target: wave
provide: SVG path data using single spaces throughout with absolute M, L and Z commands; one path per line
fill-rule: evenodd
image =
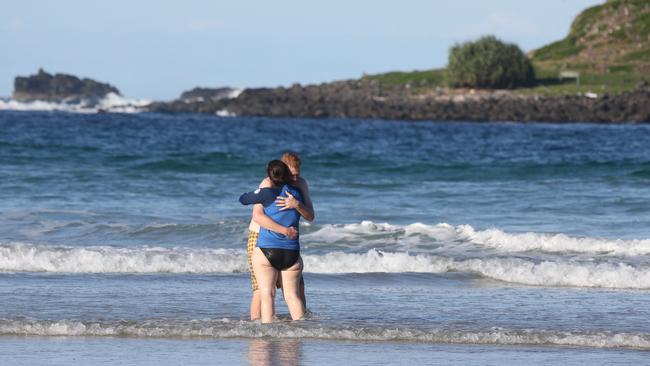
M 27 336 L 83 336 L 157 338 L 185 338 L 190 337 L 213 338 L 243 338 L 247 339 L 268 338 L 330 340 L 363 341 L 389 341 L 430 343 L 517 345 L 550 345 L 604 348 L 621 348 L 650 349 L 650 334 L 598 331 L 562 331 L 523 329 L 523 330 L 495 328 L 484 330 L 461 330 L 436 328 L 428 329 L 401 327 L 361 326 L 320 326 L 311 322 L 295 323 L 280 322 L 269 325 L 264 325 L 254 322 L 230 319 L 174 320 L 165 319 L 105 321 L 48 320 L 0 319 L 0 335 Z
M 222 109 L 215 112 L 216 115 L 220 117 L 235 117 L 238 116 L 234 113 L 226 109 Z M 233 89 L 226 97 L 226 99 L 234 99 L 238 97 L 241 93 L 243 93 L 244 89 Z
M 317 243 L 338 244 L 350 246 L 365 245 L 369 243 L 373 245 L 386 244 L 397 244 L 400 249 L 404 249 L 429 243 L 436 243 L 440 246 L 451 243 L 462 243 L 471 244 L 477 247 L 493 249 L 503 252 L 520 252 L 539 251 L 547 253 L 579 253 L 603 255 L 630 256 L 650 255 L 650 239 L 632 239 L 628 240 L 585 237 L 573 237 L 563 234 L 529 233 L 508 233 L 498 229 L 477 230 L 469 225 L 462 225 L 454 226 L 444 223 L 433 225 L 417 223 L 402 226 L 385 223 L 375 223 L 371 221 L 364 221 L 360 223 L 325 225 L 317 230 L 300 237 Z
M 650 268 L 638 268 L 627 264 L 597 263 L 566 261 L 542 261 L 512 257 L 498 258 L 486 258 L 456 259 L 444 256 L 420 254 L 414 255 L 407 253 L 387 253 L 371 249 L 368 253 L 356 254 L 334 252 L 321 256 L 303 256 L 306 272 L 329 273 L 370 273 L 374 272 L 397 273 L 407 272 L 430 273 L 463 272 L 476 274 L 483 277 L 506 282 L 540 286 L 598 287 L 603 288 L 638 289 L 650 289 Z
M 542 286 L 592 287 L 622 289 L 650 289 L 650 268 L 633 266 L 629 264 L 582 262 L 562 260 L 541 260 L 513 257 L 492 257 L 459 259 L 446 256 L 425 254 L 411 254 L 403 252 L 384 252 L 372 249 L 364 253 L 348 253 L 337 251 L 321 255 L 303 254 L 306 272 L 328 274 L 363 273 L 439 273 L 456 272 L 471 273 L 482 277 L 505 282 Z M 41 246 L 19 243 L 0 245 L 0 271 L 13 272 L 96 273 L 233 273 L 246 272 L 246 253 L 242 250 L 179 248 L 156 248 L 146 247 L 124 248 L 100 246 L 70 247 Z
M 15 244 L 0 245 L 0 271 L 25 272 L 84 273 L 234 273 L 246 271 L 246 253 L 242 251 L 236 251 L 225 249 L 212 249 L 168 248 L 147 247 L 125 248 L 102 246 L 72 247 L 60 246 L 43 246 L 19 243 Z
M 226 109 L 222 109 L 215 112 L 216 115 L 220 117 L 236 117 L 237 115 L 235 113 L 231 112 Z
M 565 253 L 569 252 L 605 255 L 637 256 L 650 254 L 650 239 L 634 239 L 628 240 L 581 237 L 571 237 L 564 234 L 544 234 L 534 233 L 510 234 L 497 229 L 490 229 L 478 232 L 468 225 L 462 225 L 455 228 L 460 238 L 465 238 L 474 243 L 505 251 L 531 251 L 538 250 L 551 253 Z
M 0 110 L 31 111 L 60 111 L 80 113 L 94 113 L 103 112 L 126 113 L 136 113 L 145 111 L 145 107 L 152 102 L 140 99 L 128 99 L 114 93 L 110 93 L 102 98 L 71 98 L 61 101 L 45 101 L 41 100 L 29 101 L 19 101 L 11 99 L 0 99 Z

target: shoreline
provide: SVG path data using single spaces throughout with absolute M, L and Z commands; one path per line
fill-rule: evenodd
M 604 123 L 650 123 L 650 87 L 644 84 L 638 86 L 635 90 L 614 95 L 607 94 L 599 95 L 593 94 L 554 96 L 527 95 L 507 90 L 494 90 L 438 89 L 419 94 L 413 93 L 407 88 L 383 88 L 373 82 L 353 81 L 304 86 L 296 85 L 290 87 L 245 89 L 237 97 L 214 100 L 186 101 L 179 99 L 167 102 L 153 102 L 147 108 L 150 112 L 171 113 L 232 114 L 241 117 L 349 118 L 424 121 L 501 121 L 566 123 L 579 122 Z
M 440 88 L 416 91 L 404 86 L 385 87 L 374 81 L 341 81 L 317 85 L 265 88 L 238 89 L 236 94 L 222 95 L 216 98 L 180 98 L 170 101 L 146 101 L 126 98 L 109 94 L 103 97 L 61 99 L 57 101 L 0 99 L 0 110 L 47 111 L 62 111 L 92 113 L 126 113 L 149 112 L 168 114 L 207 114 L 225 117 L 312 118 L 320 119 L 333 118 L 390 120 L 401 121 L 462 122 L 579 123 L 613 124 L 630 123 L 650 123 L 650 85 L 641 82 L 634 90 L 615 94 L 602 94 L 588 93 L 572 95 L 548 96 L 525 94 L 516 90 L 484 90 Z

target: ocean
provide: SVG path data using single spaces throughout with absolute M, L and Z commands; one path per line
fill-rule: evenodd
M 423 122 L 337 119 L 280 119 L 134 113 L 82 113 L 0 110 L 0 365 L 120 364 L 128 365 L 224 364 L 233 365 L 351 364 L 384 365 L 439 364 L 650 364 L 650 125 Z M 317 219 L 300 226 L 309 317 L 292 323 L 281 295 L 276 298 L 279 320 L 270 326 L 247 320 L 250 288 L 245 249 L 250 210 L 237 202 L 240 194 L 255 189 L 265 174 L 265 164 L 287 150 L 297 151 L 303 160 L 302 175 L 309 183 Z

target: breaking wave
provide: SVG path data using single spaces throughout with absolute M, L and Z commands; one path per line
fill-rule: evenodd
M 136 113 L 146 111 L 145 107 L 152 103 L 148 100 L 136 99 L 128 99 L 114 93 L 110 93 L 102 98 L 72 98 L 57 102 L 51 101 L 36 100 L 32 101 L 19 101 L 11 99 L 0 99 L 0 110 L 33 111 L 60 111 L 80 113 L 94 113 L 103 112 L 126 113 Z
M 512 345 L 549 345 L 603 348 L 623 348 L 650 349 L 650 333 L 630 333 L 599 331 L 565 331 L 493 328 L 484 330 L 426 329 L 403 327 L 359 326 L 322 326 L 308 323 L 278 323 L 267 325 L 240 320 L 225 319 L 185 320 L 171 320 L 167 319 L 104 321 L 46 320 L 0 319 L 0 335 L 39 336 L 81 336 L 159 338 L 185 338 L 192 337 L 215 338 L 245 338 L 249 339 L 266 338 L 336 340 L 359 341 L 387 341 L 431 343 Z
M 475 274 L 482 277 L 501 281 L 529 285 L 554 286 L 593 287 L 623 289 L 650 289 L 650 268 L 621 263 L 582 261 L 560 259 L 548 260 L 514 257 L 453 258 L 449 256 L 426 254 L 412 254 L 404 252 L 388 252 L 372 249 L 364 253 L 349 253 L 336 251 L 321 255 L 303 254 L 306 272 L 330 274 L 351 273 L 436 273 L 459 272 Z M 235 273 L 247 271 L 246 254 L 243 250 L 221 249 L 173 248 L 138 247 L 126 248 L 99 246 L 77 247 L 61 247 L 24 244 L 0 244 L 0 271 L 11 272 L 99 273 Z
M 379 244 L 388 242 L 402 245 L 405 249 L 430 242 L 441 244 L 452 242 L 472 244 L 481 248 L 495 249 L 504 252 L 518 252 L 539 251 L 549 253 L 580 253 L 604 255 L 633 256 L 650 254 L 650 239 L 634 239 L 628 240 L 585 237 L 573 237 L 563 234 L 529 233 L 508 233 L 498 229 L 476 230 L 471 225 L 462 225 L 454 226 L 444 223 L 433 225 L 417 223 L 402 226 L 385 223 L 375 223 L 371 221 L 363 221 L 359 223 L 326 225 L 316 231 L 303 236 L 303 239 L 331 244 L 342 243 L 351 246 L 368 243 Z
M 225 249 L 205 249 L 144 247 L 126 248 L 99 246 L 76 247 L 54 246 L 43 246 L 27 244 L 0 245 L 0 271 L 74 273 L 234 273 L 247 271 L 246 262 L 246 253 Z

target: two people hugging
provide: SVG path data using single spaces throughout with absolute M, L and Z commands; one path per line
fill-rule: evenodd
M 261 319 L 262 323 L 271 323 L 275 316 L 275 298 L 276 288 L 281 288 L 292 319 L 297 320 L 304 316 L 306 309 L 302 259 L 300 255 L 299 232 L 299 221 L 302 216 L 309 221 L 314 220 L 314 211 L 307 183 L 300 175 L 300 159 L 295 152 L 287 152 L 282 155 L 281 160 L 271 160 L 267 166 L 267 176 L 260 184 L 257 190 L 243 194 L 239 199 L 242 204 L 247 205 L 253 204 L 253 212 L 249 230 L 247 250 L 249 270 L 251 274 L 251 284 L 253 292 L 250 308 L 250 320 Z

